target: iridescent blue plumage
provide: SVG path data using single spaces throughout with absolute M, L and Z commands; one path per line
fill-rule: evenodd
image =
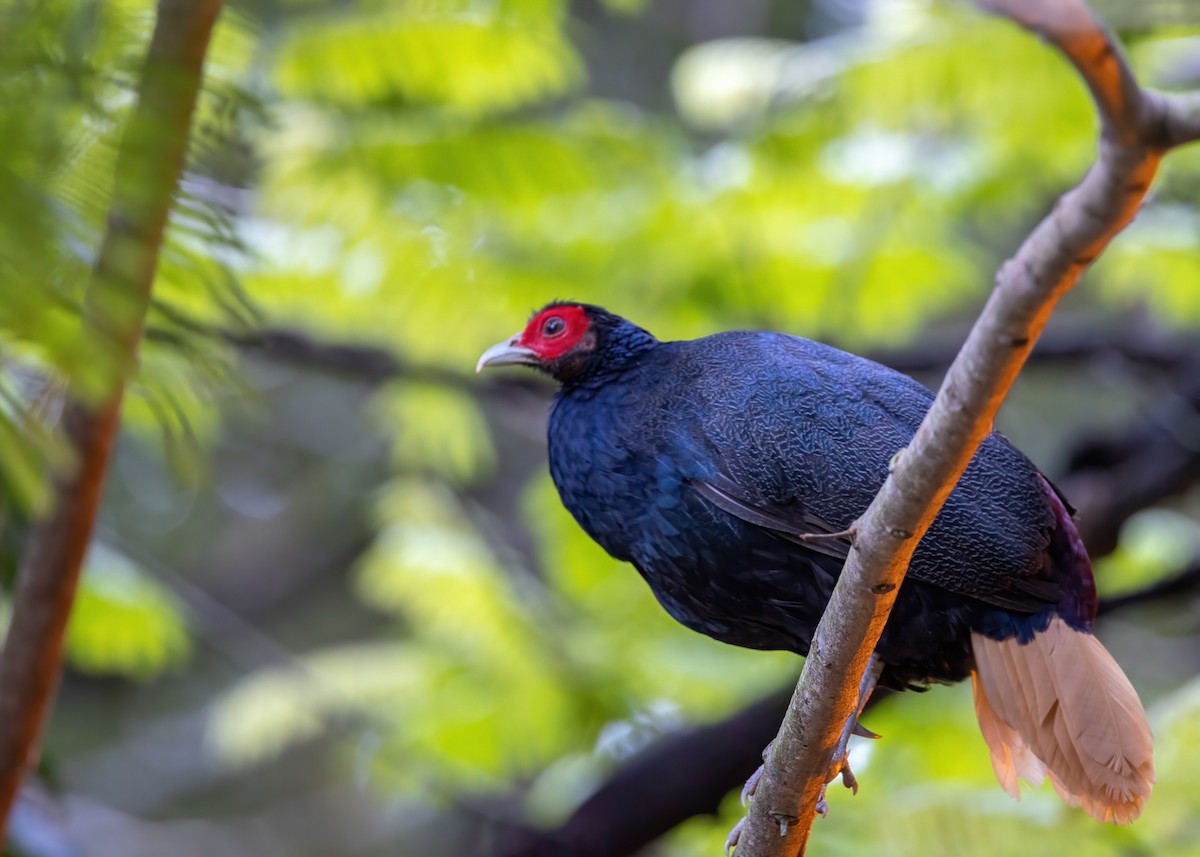
M 843 531 L 862 513 L 886 477 L 889 460 L 908 443 L 933 398 L 919 383 L 878 364 L 809 340 L 775 333 L 730 332 L 693 341 L 661 343 L 631 323 L 590 307 L 596 339 L 589 356 L 557 374 L 564 383 L 551 412 L 549 439 L 551 473 L 565 505 L 589 534 L 612 555 L 635 564 L 669 614 L 692 629 L 737 646 L 806 652 L 841 567 L 848 541 L 803 544 L 798 534 Z M 882 681 L 893 686 L 960 680 L 972 669 L 970 631 L 1006 636 L 1031 634 L 1064 609 L 1071 626 L 1086 627 L 1092 613 L 1090 568 L 1061 546 L 1074 530 L 1065 509 L 1031 463 L 998 433 L 987 439 L 919 548 L 878 649 L 886 666 Z
M 660 342 L 637 326 L 592 305 L 557 302 L 537 313 L 521 333 L 483 353 L 477 368 L 524 363 L 561 381 L 549 425 L 550 468 L 564 504 L 588 533 L 612 555 L 635 565 L 669 613 L 688 627 L 731 644 L 806 653 L 850 546 L 843 532 L 865 510 L 885 479 L 890 461 L 910 440 L 932 401 L 931 392 L 898 372 L 824 345 L 779 333 L 732 332 L 688 342 Z M 982 445 L 916 551 L 871 663 L 883 663 L 881 683 L 900 688 L 972 678 L 976 711 L 998 780 L 1015 797 L 1020 778 L 1038 784 L 1046 776 L 1066 801 L 1102 821 L 1131 822 L 1140 814 L 1154 782 L 1152 736 L 1137 694 L 1110 654 L 1089 632 L 1097 601 L 1090 564 L 1064 499 L 1005 438 L 993 432 Z M 848 776 L 842 742 L 830 770 Z M 861 692 L 869 692 L 874 667 L 864 677 Z

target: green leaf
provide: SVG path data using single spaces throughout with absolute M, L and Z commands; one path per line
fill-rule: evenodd
M 1096 577 L 1104 594 L 1110 596 L 1142 588 L 1182 570 L 1191 557 L 1200 556 L 1200 523 L 1190 516 L 1166 509 L 1146 509 L 1134 515 L 1122 525 L 1117 550 L 1096 562 Z
M 370 16 L 338 17 L 295 28 L 279 51 L 275 77 L 280 90 L 292 97 L 360 105 L 375 102 L 397 102 L 455 108 L 471 115 L 506 110 L 566 93 L 580 78 L 580 66 L 571 47 L 557 26 L 464 14 L 427 17 L 393 12 Z
M 490 442 L 490 433 L 477 403 L 468 393 L 429 383 L 401 382 L 388 388 L 376 399 L 377 421 L 394 432 L 393 459 L 400 472 L 434 474 L 451 483 L 468 484 L 486 477 L 494 467 L 494 454 Z
M 120 676 L 138 681 L 149 681 L 183 665 L 190 655 L 191 644 L 182 610 L 173 597 L 130 560 L 111 549 L 95 544 L 90 551 L 67 631 L 66 652 L 72 667 L 88 674 Z

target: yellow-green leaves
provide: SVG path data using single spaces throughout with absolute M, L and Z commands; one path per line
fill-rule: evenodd
M 191 645 L 180 607 L 172 596 L 128 559 L 110 549 L 93 546 L 72 615 L 66 639 L 67 657 L 74 668 L 89 674 L 119 676 L 142 681 L 149 680 L 183 664 L 190 653 Z
M 61 438 L 46 423 L 61 406 L 61 390 L 53 384 L 39 382 L 31 370 L 9 366 L 0 372 L 0 489 L 0 497 L 13 501 L 15 509 L 28 514 L 44 512 L 50 499 L 49 478 L 53 469 L 66 467 L 72 464 L 71 452 Z M 21 386 L 33 388 L 28 395 L 22 395 Z
M 385 104 L 444 106 L 475 114 L 506 110 L 566 93 L 580 79 L 580 68 L 571 46 L 554 22 L 505 21 L 493 15 L 474 13 L 427 15 L 389 12 L 319 21 L 294 30 L 279 52 L 276 79 L 281 90 L 290 97 L 313 99 L 344 105 Z
M 381 426 L 394 432 L 393 455 L 401 472 L 431 473 L 453 484 L 466 484 L 486 476 L 492 467 L 494 454 L 490 442 L 490 434 L 477 403 L 467 393 L 428 383 L 409 382 L 398 384 L 381 397 Z
M 417 789 L 436 783 L 502 784 L 515 772 L 533 773 L 570 749 L 579 729 L 570 677 L 530 592 L 520 591 L 518 576 L 500 566 L 453 496 L 433 483 L 402 479 L 391 486 L 383 506 L 388 524 L 361 570 L 358 586 L 366 603 L 397 616 L 406 630 L 405 639 L 331 648 L 257 673 L 230 691 L 215 711 L 209 730 L 215 747 L 231 761 L 250 762 L 268 758 L 292 743 L 322 734 L 338 723 L 361 724 L 376 738 L 377 752 L 370 762 L 372 774 L 394 788 Z
M 0 362 L 20 364 L 33 385 L 69 385 L 75 398 L 96 403 L 108 395 L 119 372 L 134 368 L 117 358 L 111 336 L 96 334 L 105 324 L 84 325 L 84 314 L 114 318 L 128 313 L 118 296 L 106 293 L 89 305 L 84 301 L 109 210 L 119 141 L 124 133 L 153 20 L 154 4 L 145 0 L 123 0 L 100 4 L 79 0 L 57 0 L 32 5 L 8 2 L 1 11 L 7 47 L 0 60 Z M 240 245 L 211 173 L 218 149 L 228 144 L 253 100 L 235 84 L 252 57 L 256 38 L 246 17 L 233 12 L 221 17 L 193 130 L 189 163 L 159 262 L 156 298 L 218 328 L 249 312 L 230 279 L 229 266 Z M 5 462 L 0 468 L 5 490 L 23 504 L 35 503 L 43 474 L 65 463 L 54 452 L 56 425 L 53 408 L 33 420 L 6 407 L 0 432 Z M 152 386 L 170 374 L 175 389 L 160 394 L 159 403 L 184 401 L 218 347 L 210 338 L 195 337 L 184 357 L 165 369 L 154 364 L 164 352 L 143 348 L 140 364 L 145 386 Z M 177 428 L 179 410 L 171 405 L 158 412 Z M 135 429 L 152 422 L 135 419 Z M 194 375 L 188 364 L 201 364 Z
M 1152 710 L 1156 736 L 1156 795 L 1149 805 L 1138 831 L 1145 837 L 1145 852 L 1176 857 L 1190 857 L 1195 853 L 1198 825 L 1194 795 L 1200 794 L 1200 769 L 1191 758 L 1195 747 L 1200 746 L 1200 679 L 1193 678 L 1165 699 Z
M 1194 285 L 1200 281 L 1200 214 L 1192 203 L 1168 202 L 1149 205 L 1114 244 L 1112 252 L 1104 256 L 1096 269 L 1101 278 L 1100 289 L 1107 298 L 1134 306 L 1146 306 L 1166 323 L 1175 326 L 1193 327 L 1200 322 L 1200 295 Z
M 1163 509 L 1144 510 L 1130 518 L 1121 528 L 1120 541 L 1116 551 L 1096 562 L 1096 578 L 1104 595 L 1115 595 L 1147 586 L 1180 572 L 1189 559 L 1200 552 L 1200 526 L 1194 518 L 1181 512 Z
M 352 645 L 331 649 L 253 674 L 226 693 L 215 708 L 208 729 L 209 743 L 221 758 L 236 764 L 255 764 L 271 758 L 293 744 L 317 737 L 335 724 L 392 717 L 406 713 L 405 701 L 419 700 L 425 683 L 436 666 L 395 645 L 383 643 Z

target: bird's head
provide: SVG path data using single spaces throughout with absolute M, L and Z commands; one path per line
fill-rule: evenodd
M 594 305 L 572 302 L 555 302 L 534 313 L 524 330 L 488 349 L 480 358 L 476 367 L 477 373 L 488 367 L 511 365 L 527 365 L 544 372 L 565 383 L 593 375 L 599 370 L 618 367 L 631 357 L 658 342 L 650 334 L 628 321 Z

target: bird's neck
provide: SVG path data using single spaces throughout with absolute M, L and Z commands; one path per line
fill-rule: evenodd
M 562 379 L 564 392 L 577 389 L 597 388 L 604 385 L 630 369 L 661 344 L 652 334 L 628 322 L 605 332 L 599 352 L 568 377 Z

